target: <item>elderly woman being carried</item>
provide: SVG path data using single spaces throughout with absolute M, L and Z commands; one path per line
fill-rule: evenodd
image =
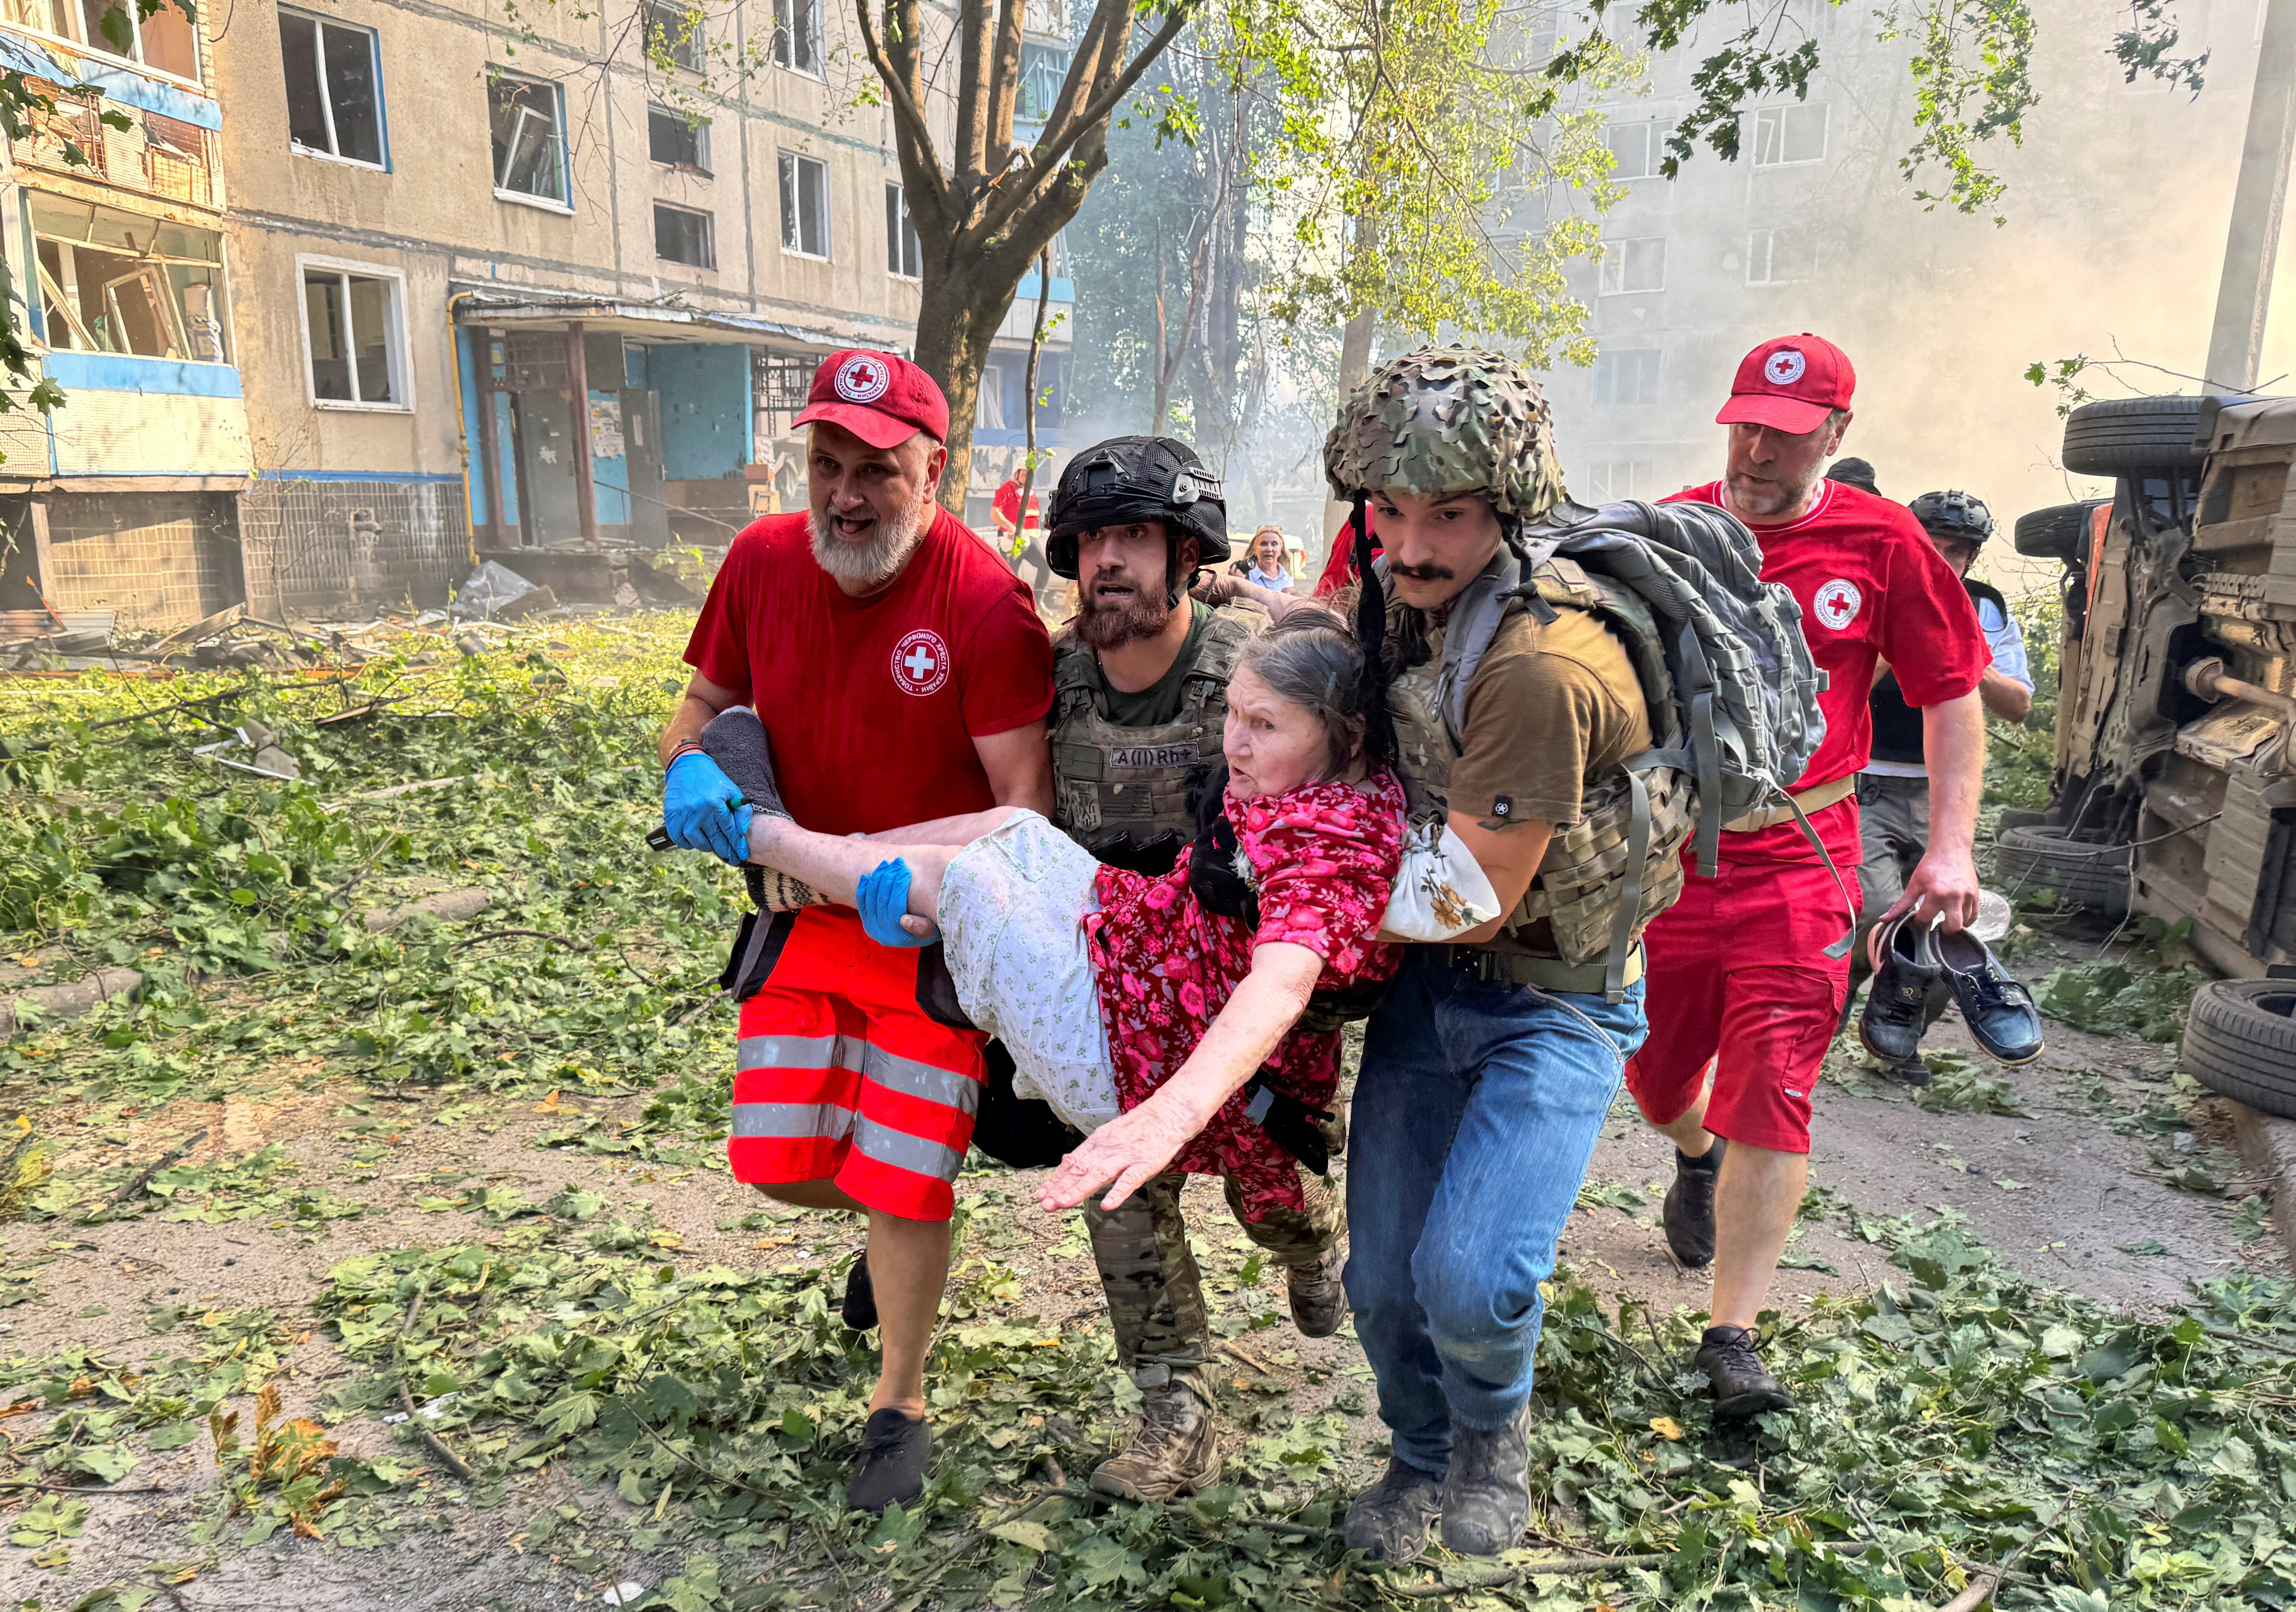
M 1086 1136 L 1041 1187 L 1044 1208 L 1071 1207 L 1104 1184 L 1111 1209 L 1168 1167 L 1238 1176 L 1248 1218 L 1302 1202 L 1295 1151 L 1318 1151 L 1300 1132 L 1331 1102 L 1338 1081 L 1339 1036 L 1327 1012 L 1300 1023 L 1310 1006 L 1374 990 L 1397 970 L 1398 948 L 1377 938 L 1405 844 L 1405 797 L 1385 763 L 1379 667 L 1343 623 L 1318 610 L 1295 612 L 1248 646 L 1229 686 L 1224 790 L 1205 804 L 1203 830 L 1170 873 L 1156 878 L 1099 863 L 1037 813 L 1010 806 L 849 839 L 803 830 L 777 812 L 770 790 L 743 781 L 751 806 L 749 858 L 861 912 L 867 932 L 883 944 L 922 945 L 939 937 L 964 1011 L 1013 1053 L 1018 1094 L 1041 1097 Z M 1288 1151 L 1269 1132 L 1299 1139 Z

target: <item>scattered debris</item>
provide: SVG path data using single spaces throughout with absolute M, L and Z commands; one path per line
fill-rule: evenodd
M 364 921 L 370 932 L 384 933 L 419 917 L 429 916 L 444 922 L 462 921 L 485 910 L 492 904 L 492 895 L 484 889 L 466 888 L 442 892 L 401 906 L 368 912 Z
M 43 1019 L 70 1019 L 80 1017 L 104 1002 L 119 997 L 134 995 L 143 985 L 144 974 L 134 969 L 119 967 L 102 969 L 78 981 L 29 988 L 0 1000 L 0 1041 L 12 1037 L 29 1023 Z
M 554 596 L 496 561 L 486 561 L 466 579 L 448 607 L 454 618 L 474 618 L 504 619 L 554 606 Z M 530 597 L 539 592 L 547 596 L 538 603 Z M 511 607 L 523 601 L 523 608 L 514 610 Z

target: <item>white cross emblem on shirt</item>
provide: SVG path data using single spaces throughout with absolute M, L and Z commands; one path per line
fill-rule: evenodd
M 931 654 L 921 644 L 910 651 L 904 662 L 912 680 L 920 683 L 925 682 L 935 668 L 937 663 Z

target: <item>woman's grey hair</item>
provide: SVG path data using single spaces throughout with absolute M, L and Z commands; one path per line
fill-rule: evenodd
M 1275 695 L 1308 711 L 1322 727 L 1330 749 L 1332 776 L 1342 774 L 1359 758 L 1371 765 L 1392 759 L 1393 738 L 1385 723 L 1367 717 L 1368 709 L 1384 707 L 1369 683 L 1382 673 L 1365 656 L 1351 626 L 1322 609 L 1302 605 L 1247 642 L 1240 656 L 1237 669 L 1250 669 Z

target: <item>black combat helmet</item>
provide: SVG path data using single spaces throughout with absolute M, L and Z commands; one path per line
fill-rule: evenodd
M 1994 533 L 1995 521 L 1984 502 L 1959 489 L 1927 492 L 1916 498 L 1907 506 L 1916 520 L 1932 536 L 1981 544 Z
M 1110 439 L 1075 456 L 1064 470 L 1052 498 L 1052 530 L 1045 545 L 1046 560 L 1054 574 L 1075 580 L 1079 573 L 1079 535 L 1113 526 L 1160 520 L 1168 530 L 1168 562 L 1176 558 L 1183 538 L 1195 539 L 1199 567 L 1215 567 L 1227 561 L 1230 551 L 1222 484 L 1187 446 L 1167 437 L 1127 436 Z M 1168 583 L 1174 598 L 1187 587 L 1190 578 L 1172 573 Z

